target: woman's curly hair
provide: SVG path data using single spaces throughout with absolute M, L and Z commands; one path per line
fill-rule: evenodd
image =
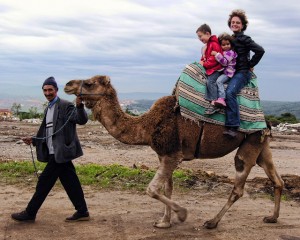
M 231 14 L 229 16 L 228 23 L 229 29 L 231 25 L 231 21 L 233 17 L 237 17 L 240 18 L 240 19 L 242 23 L 243 27 L 242 31 L 245 31 L 247 28 L 248 24 L 248 20 L 244 10 L 238 9 L 237 10 L 233 10 Z

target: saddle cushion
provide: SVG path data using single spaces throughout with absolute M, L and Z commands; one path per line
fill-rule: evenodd
M 211 115 L 204 115 L 205 110 L 211 105 L 205 98 L 206 84 L 206 78 L 205 69 L 199 63 L 195 62 L 186 66 L 182 72 L 176 84 L 176 94 L 180 111 L 182 116 L 196 122 L 203 121 L 221 125 L 225 125 L 225 112 L 223 108 L 218 112 Z M 250 83 L 245 86 L 237 96 L 237 100 L 239 104 L 241 124 L 240 125 L 239 131 L 249 133 L 255 132 L 267 128 L 260 102 L 256 76 L 253 72 Z

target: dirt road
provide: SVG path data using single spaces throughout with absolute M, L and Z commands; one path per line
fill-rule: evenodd
M 41 240 L 52 239 L 99 239 L 103 240 L 172 239 L 188 239 L 192 240 L 201 239 L 223 240 L 236 239 L 271 239 L 300 239 L 300 201 L 282 201 L 280 217 L 277 224 L 266 224 L 262 222 L 263 217 L 271 214 L 273 210 L 273 202 L 267 197 L 258 197 L 249 193 L 255 192 L 251 181 L 247 183 L 245 195 L 225 214 L 217 229 L 207 230 L 202 225 L 216 214 L 226 202 L 232 186 L 227 183 L 219 183 L 212 187 L 202 183 L 197 185 L 191 190 L 184 192 L 175 191 L 173 197 L 179 204 L 187 208 L 189 212 L 186 222 L 182 223 L 177 220 L 176 215 L 172 214 L 172 227 L 168 229 L 157 229 L 151 225 L 163 215 L 163 205 L 159 202 L 142 193 L 123 191 L 111 191 L 97 190 L 90 187 L 84 187 L 86 198 L 92 218 L 90 222 L 68 223 L 64 222 L 65 217 L 73 214 L 74 210 L 64 191 L 58 185 L 53 189 L 40 210 L 34 224 L 22 224 L 12 221 L 9 214 L 16 211 L 23 210 L 34 191 L 35 181 L 34 177 L 28 185 L 8 185 L 1 182 L 0 201 L 1 205 L 0 216 L 0 239 L 37 239 Z M 97 123 L 84 126 L 78 128 L 79 135 L 85 155 L 75 162 L 79 164 L 94 162 L 101 164 L 110 164 L 115 163 L 127 166 L 143 164 L 151 168 L 156 168 L 158 163 L 156 155 L 149 147 L 123 145 L 108 135 L 106 130 Z M 20 137 L 35 134 L 38 125 L 34 124 L 10 122 L 0 122 L 0 161 L 21 160 L 25 159 L 30 160 L 30 151 L 29 147 L 19 142 Z M 291 136 L 277 135 L 271 143 L 274 161 L 280 174 L 293 174 L 300 177 L 300 135 Z M 233 153 L 219 159 L 196 160 L 182 163 L 181 168 L 190 168 L 197 170 L 211 171 L 220 176 L 226 176 L 230 179 L 234 179 Z M 249 178 L 265 177 L 264 172 L 258 167 L 254 167 Z

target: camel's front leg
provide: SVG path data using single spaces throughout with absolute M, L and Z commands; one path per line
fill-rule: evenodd
M 173 187 L 172 175 L 174 171 L 179 163 L 178 159 L 173 157 L 173 158 L 167 156 L 165 157 L 160 157 L 160 166 L 151 182 L 150 183 L 147 189 L 147 194 L 156 199 L 164 203 L 165 205 L 165 211 L 164 215 L 161 220 L 154 224 L 155 227 L 162 228 L 167 228 L 171 226 L 171 209 L 177 213 L 178 219 L 182 222 L 186 220 L 187 214 L 187 210 L 171 200 L 171 198 Z M 165 195 L 161 195 L 160 191 L 164 185 Z
M 154 226 L 160 228 L 167 228 L 171 226 L 170 222 L 171 220 L 171 207 L 165 204 L 165 211 L 163 216 L 159 221 L 154 223 Z M 167 198 L 171 199 L 173 188 L 173 182 L 172 177 L 167 180 L 166 181 L 164 187 L 164 194 Z

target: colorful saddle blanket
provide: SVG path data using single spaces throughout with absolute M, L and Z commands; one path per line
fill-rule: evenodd
M 186 66 L 179 78 L 176 85 L 176 93 L 180 110 L 182 116 L 196 122 L 203 121 L 221 125 L 225 125 L 225 112 L 223 109 L 218 112 L 211 115 L 204 115 L 205 110 L 210 106 L 210 103 L 205 99 L 206 81 L 205 69 L 200 64 L 195 62 Z M 250 83 L 244 87 L 238 95 L 237 98 L 239 104 L 241 124 L 240 125 L 240 132 L 252 133 L 267 128 L 259 97 L 256 75 L 253 74 Z

